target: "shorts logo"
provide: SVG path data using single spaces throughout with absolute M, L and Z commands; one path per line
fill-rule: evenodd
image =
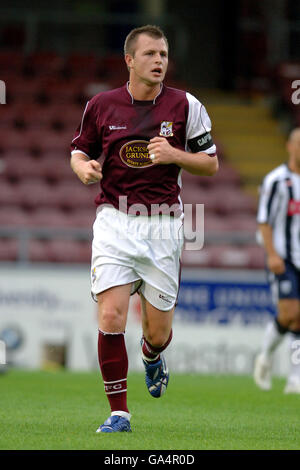
M 165 296 L 161 294 L 159 294 L 159 298 L 163 300 L 168 303 L 172 304 L 172 301 L 171 301 Z
M 173 132 L 172 128 L 173 122 L 172 122 L 165 121 L 161 122 L 160 134 L 158 135 L 165 137 L 169 137 L 173 136 Z
M 279 285 L 281 293 L 284 294 L 288 294 L 290 293 L 292 289 L 292 285 L 291 281 L 287 280 L 282 280 Z
M 122 146 L 119 153 L 121 159 L 123 163 L 132 168 L 141 168 L 148 167 L 154 165 L 154 164 L 150 158 L 148 148 L 149 142 L 141 140 L 135 140 L 127 143 Z

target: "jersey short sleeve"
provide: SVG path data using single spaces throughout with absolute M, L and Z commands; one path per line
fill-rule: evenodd
M 215 155 L 216 151 L 216 147 L 214 143 L 210 132 L 212 127 L 211 125 L 211 121 L 205 107 L 199 100 L 189 93 L 187 91 L 186 95 L 189 105 L 189 111 L 188 115 L 186 131 L 187 141 L 187 150 L 188 150 L 194 153 L 199 152 L 204 152 L 211 155 Z
M 87 156 L 92 159 L 96 159 L 101 155 L 101 150 L 100 135 L 97 126 L 97 116 L 95 104 L 93 100 L 87 102 L 82 117 L 81 121 L 76 131 L 73 139 L 71 143 L 71 152 L 72 154 L 77 151 L 79 151 Z
M 279 203 L 279 194 L 278 189 L 279 181 L 270 175 L 267 175 L 264 179 L 259 191 L 260 191 L 259 198 L 257 216 L 257 223 L 267 223 L 271 225 L 277 212 Z

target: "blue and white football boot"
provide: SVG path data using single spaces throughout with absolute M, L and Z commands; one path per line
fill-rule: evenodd
M 130 421 L 126 418 L 122 416 L 116 415 L 112 415 L 114 416 L 110 416 L 97 430 L 96 433 L 100 433 L 100 432 L 104 433 L 123 432 L 132 432 L 130 424 Z
M 145 382 L 150 394 L 154 397 L 157 398 L 161 397 L 165 392 L 168 384 L 169 378 L 169 373 L 164 356 L 160 353 L 160 359 L 154 363 L 148 362 L 143 359 L 143 363 L 145 368 L 146 375 L 145 376 Z

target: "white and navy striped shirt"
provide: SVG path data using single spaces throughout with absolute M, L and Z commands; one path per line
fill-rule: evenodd
M 275 250 L 283 259 L 288 260 L 300 270 L 300 175 L 291 171 L 285 162 L 267 174 L 264 179 L 260 191 L 260 195 L 258 207 L 257 223 L 267 223 L 272 227 L 273 233 L 273 242 Z

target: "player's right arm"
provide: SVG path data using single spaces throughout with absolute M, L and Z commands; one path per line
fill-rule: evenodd
M 265 251 L 266 251 L 267 263 L 269 270 L 275 274 L 280 274 L 285 271 L 285 267 L 284 260 L 279 256 L 274 247 L 273 240 L 273 230 L 271 226 L 267 223 L 260 223 L 259 226 L 260 233 L 262 237 Z
M 100 164 L 95 160 L 90 160 L 86 155 L 79 151 L 77 152 L 72 152 L 71 159 L 71 167 L 80 180 L 86 185 L 95 183 L 99 182 L 102 178 L 102 169 Z
M 100 131 L 97 125 L 98 112 L 97 99 L 95 96 L 86 104 L 81 121 L 76 131 L 71 144 L 71 167 L 80 180 L 86 185 L 98 182 L 102 179 L 102 170 L 101 166 L 97 160 L 102 152 L 101 146 Z
M 277 252 L 274 246 L 273 227 L 274 223 L 276 223 L 276 214 L 278 210 L 278 205 L 279 201 L 278 196 L 278 180 L 274 177 L 274 173 L 269 173 L 264 179 L 260 189 L 260 193 L 257 217 L 258 227 L 266 254 L 266 260 L 269 270 L 275 274 L 280 274 L 284 272 L 285 268 L 285 264 L 283 259 Z

